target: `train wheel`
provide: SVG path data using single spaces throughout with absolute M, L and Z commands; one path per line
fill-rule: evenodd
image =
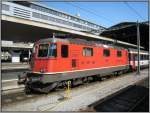
M 101 81 L 101 79 L 100 75 L 95 75 L 94 77 L 93 75 L 93 80 L 96 81 Z
M 88 78 L 87 77 L 83 77 L 85 78 L 82 78 L 82 81 L 85 85 L 88 81 Z
M 87 77 L 88 83 L 91 83 L 93 81 L 93 77 L 89 76 Z
M 71 87 L 75 87 L 79 85 L 83 84 L 82 78 L 76 78 L 78 79 L 73 79 L 71 83 Z
M 33 91 L 41 93 L 46 93 L 46 94 L 53 90 L 57 87 L 58 83 L 57 82 L 53 83 L 51 83 L 43 84 L 39 82 L 35 82 L 33 83 L 26 83 L 25 88 L 25 92 L 27 93 L 31 93 L 29 92 Z
M 51 91 L 55 90 L 56 86 L 57 88 L 58 83 L 56 82 L 54 83 L 45 84 L 40 90 L 41 92 L 45 93 L 49 93 Z
M 98 76 L 97 79 L 98 81 L 102 81 L 102 77 Z

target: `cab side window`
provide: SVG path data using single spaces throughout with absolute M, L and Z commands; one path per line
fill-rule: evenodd
M 103 56 L 108 57 L 110 56 L 110 50 L 108 49 L 104 49 L 103 52 Z
M 61 45 L 61 57 L 66 58 L 68 57 L 68 45 Z
M 93 48 L 84 47 L 83 50 L 83 56 L 93 56 Z
M 121 57 L 122 56 L 122 52 L 121 51 L 117 51 L 117 57 Z

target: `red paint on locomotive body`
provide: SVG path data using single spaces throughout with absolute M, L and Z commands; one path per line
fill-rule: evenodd
M 95 46 L 91 46 L 87 45 L 70 43 L 62 42 L 55 42 L 57 49 L 57 56 L 55 57 L 38 57 L 38 51 L 40 42 L 35 44 L 37 46 L 35 50 L 34 57 L 34 65 L 32 69 L 33 72 L 52 73 L 57 72 L 76 71 L 79 70 L 84 70 L 98 68 L 105 68 L 121 66 L 125 66 L 129 65 L 128 56 L 128 51 L 125 49 L 108 48 Z M 61 46 L 64 45 L 68 45 L 68 57 L 64 57 L 64 59 L 61 54 Z M 93 50 L 91 54 L 94 54 L 91 56 L 84 56 L 83 53 L 83 48 L 92 48 Z M 110 52 L 110 56 L 104 56 L 104 49 L 109 50 Z M 117 55 L 117 51 L 119 51 L 121 52 L 121 56 L 118 57 Z M 46 44 L 49 44 L 53 42 L 51 42 L 46 42 Z
M 98 78 L 103 76 L 107 76 L 109 74 L 117 74 L 120 72 L 135 71 L 135 70 L 137 66 L 137 55 L 136 50 L 132 49 L 125 49 L 111 45 L 113 47 L 104 45 L 100 42 L 95 42 L 83 41 L 68 39 L 67 40 L 63 39 L 55 39 L 57 40 L 50 38 L 52 39 L 43 39 L 35 43 L 33 50 L 32 58 L 31 63 L 32 72 L 27 73 L 24 77 L 18 76 L 18 83 L 24 83 L 26 86 L 26 91 L 30 90 L 30 89 L 46 93 L 56 88 L 59 83 L 65 84 L 66 80 L 70 80 L 74 83 L 73 84 L 79 80 L 83 82 L 83 80 L 88 81 L 88 78 Z M 148 66 L 148 52 L 145 51 L 141 52 L 141 64 L 143 68 Z

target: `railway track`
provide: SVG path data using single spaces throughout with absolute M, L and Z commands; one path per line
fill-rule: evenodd
M 2 95 L 2 111 L 78 111 L 82 108 L 89 105 L 94 102 L 101 99 L 122 89 L 137 82 L 142 80 L 148 76 L 146 75 L 140 76 L 136 76 L 132 74 L 129 74 L 129 76 L 120 76 L 104 80 L 105 81 L 99 82 L 100 81 L 90 83 L 90 84 L 81 85 L 77 87 L 72 88 L 70 96 L 72 98 L 65 100 L 67 99 L 62 99 L 67 96 L 66 95 L 65 90 L 61 88 L 59 90 L 59 88 L 52 92 L 48 94 L 29 94 L 27 95 L 23 92 L 4 95 Z
M 6 106 L 10 106 L 15 104 L 18 105 L 19 105 L 20 101 L 21 103 L 25 103 L 32 102 L 32 100 L 38 100 L 44 98 L 51 97 L 53 101 L 53 96 L 59 98 L 63 98 L 65 93 L 65 90 L 62 88 L 57 88 L 56 91 L 54 91 L 50 93 L 45 95 L 46 94 L 39 94 L 35 93 L 29 94 L 25 94 L 23 90 L 19 92 L 14 93 L 4 94 L 2 96 L 2 106 L 5 106 L 4 110 L 6 108 L 7 108 Z M 72 88 L 72 95 L 71 93 L 72 98 L 77 97 L 78 97 L 78 94 L 80 94 L 80 96 L 83 96 L 79 93 L 81 93 L 81 88 L 82 90 L 82 92 L 86 92 L 86 94 L 90 93 L 90 92 L 89 88 L 90 89 L 96 88 L 97 85 L 99 85 L 104 84 L 102 85 L 103 86 L 109 87 L 107 85 L 103 85 L 106 83 L 108 83 L 110 80 L 110 83 L 114 81 L 118 78 L 118 79 L 122 79 L 128 77 L 128 74 L 130 73 L 125 73 L 127 74 L 124 74 L 120 76 L 115 76 L 108 79 L 105 78 L 104 81 L 100 81 L 100 82 L 98 81 L 92 82 L 88 84 L 80 85 L 76 87 Z M 59 95 L 60 96 L 55 96 L 55 95 Z M 133 72 L 132 74 L 134 74 Z
M 11 103 L 15 103 L 21 101 L 34 98 L 35 96 L 36 98 L 44 95 L 45 95 L 45 94 L 34 92 L 33 92 L 30 94 L 26 94 L 24 91 L 24 87 L 19 87 L 21 88 L 16 88 L 10 89 L 6 90 L 8 89 L 2 91 L 2 105 L 6 105 Z M 77 88 L 77 90 L 81 88 L 85 88 L 86 87 L 91 86 L 98 83 L 100 81 L 91 81 L 91 82 L 83 84 L 78 85 L 72 88 L 72 89 L 76 90 Z M 104 82 L 109 81 L 114 79 L 124 77 L 122 76 L 126 76 L 130 73 L 125 73 L 127 74 L 123 74 L 119 76 L 111 76 L 103 77 L 101 82 Z M 46 95 L 49 95 L 55 93 L 61 93 L 65 91 L 65 89 L 63 88 L 55 88 L 57 89 L 53 91 Z M 17 97 L 19 98 L 16 98 Z M 31 97 L 33 98 L 30 98 Z
M 145 82 L 145 80 L 141 80 L 143 81 L 138 82 L 134 85 L 131 85 L 117 92 L 112 95 L 105 97 L 105 98 L 98 101 L 88 106 L 87 111 L 105 112 L 134 112 L 136 111 L 147 112 L 149 111 L 148 107 L 149 108 L 148 102 L 149 98 L 149 89 L 144 86 L 143 87 L 143 82 Z
M 15 80 L 10 80 L 2 81 L 2 87 L 3 85 L 2 90 L 2 95 L 10 94 L 13 93 L 17 93 L 25 91 L 24 90 L 24 85 L 18 85 L 17 83 L 17 79 L 13 79 Z M 110 80 L 115 78 L 118 77 L 116 78 L 123 76 L 125 76 L 131 73 L 135 73 L 134 72 L 130 72 L 128 73 L 124 73 L 118 76 L 113 75 L 105 76 L 107 77 L 102 77 L 102 81 L 104 80 L 107 81 L 105 80 Z M 4 86 L 8 86 L 8 88 L 6 87 Z

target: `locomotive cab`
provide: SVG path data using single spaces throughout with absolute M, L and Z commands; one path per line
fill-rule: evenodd
M 57 55 L 57 43 L 48 41 L 50 42 L 48 42 L 44 43 L 40 42 L 35 43 L 34 48 L 33 46 L 33 51 L 31 60 L 30 64 L 31 70 L 31 72 L 25 73 L 22 74 L 24 75 L 19 75 L 18 78 L 18 84 L 25 84 L 25 88 L 27 92 L 32 89 L 33 90 L 42 92 L 46 93 L 53 89 L 57 85 L 56 83 L 54 84 L 51 83 L 50 80 L 45 77 L 46 73 L 49 73 L 53 71 L 53 68 L 56 61 Z
M 57 56 L 57 44 L 52 42 L 48 42 L 50 43 L 40 43 L 36 44 L 34 48 L 35 48 L 34 55 L 34 63 L 32 67 L 32 72 L 37 73 L 42 73 L 51 72 L 52 70 L 52 66 L 55 61 L 55 60 Z

